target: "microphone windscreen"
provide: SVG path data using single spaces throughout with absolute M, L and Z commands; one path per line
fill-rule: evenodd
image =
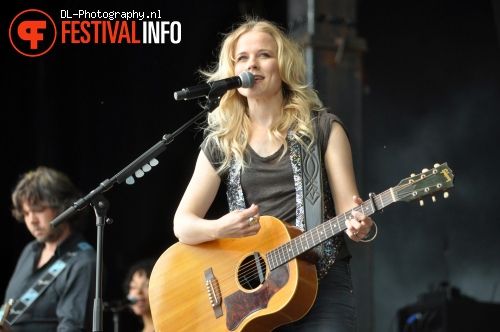
M 128 296 L 127 294 L 127 299 L 129 302 L 129 303 L 133 305 L 133 304 L 137 303 L 137 299 L 133 296 L 129 294 Z
M 252 87 L 255 83 L 255 79 L 252 73 L 248 72 L 249 71 L 245 71 L 241 73 L 238 75 L 240 78 L 242 82 L 242 83 L 241 87 L 246 88 Z

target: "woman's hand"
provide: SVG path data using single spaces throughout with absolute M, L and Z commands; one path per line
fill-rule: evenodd
M 345 220 L 346 229 L 346 234 L 354 241 L 358 242 L 363 239 L 367 237 L 370 233 L 373 223 L 372 219 L 362 213 L 353 210 L 351 218 Z M 361 205 L 363 201 L 357 196 L 353 196 L 353 200 L 357 205 Z
M 218 226 L 215 236 L 217 238 L 237 238 L 255 235 L 259 232 L 260 228 L 259 217 L 260 219 L 259 209 L 257 205 L 253 204 L 248 208 L 243 210 L 236 210 L 223 216 L 217 220 Z

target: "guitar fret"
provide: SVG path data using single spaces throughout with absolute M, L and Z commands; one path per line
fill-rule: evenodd
M 380 194 L 382 195 L 378 195 L 380 196 L 378 197 L 380 202 L 381 207 L 384 208 L 386 205 L 384 198 L 384 193 Z
M 288 260 L 292 258 L 293 255 L 292 254 L 289 249 L 291 247 L 288 245 L 284 245 L 282 249 L 283 249 L 282 254 L 282 261 L 281 263 Z
M 290 260 L 293 256 L 293 252 L 292 248 L 290 244 L 286 244 L 288 245 L 284 245 L 282 254 L 283 252 L 282 258 L 283 256 L 283 261 L 285 261 Z
M 289 260 L 290 259 L 296 256 L 298 251 L 297 245 L 296 241 L 292 240 L 291 244 L 290 242 L 290 247 L 288 251 L 287 252 L 289 256 Z M 294 244 L 295 248 L 295 250 L 293 246 L 291 245 Z
M 322 226 L 321 229 L 321 233 L 319 229 L 320 227 L 317 228 L 318 237 L 321 239 L 321 242 L 327 239 L 326 232 L 324 225 L 325 224 L 320 225 Z
M 300 240 L 301 248 L 301 252 L 305 252 L 307 249 L 307 237 L 308 233 L 305 235 L 300 236 Z M 306 241 L 306 245 L 304 248 L 304 239 Z
M 329 238 L 329 235 L 334 233 L 334 229 L 333 228 L 335 223 L 334 222 L 331 222 L 323 224 L 326 226 L 324 226 L 325 232 L 325 237 L 328 238 Z M 328 227 L 329 229 L 325 228 Z
M 298 253 L 299 251 L 298 244 L 296 238 L 292 240 L 295 246 L 295 252 Z
M 300 237 L 300 240 L 302 248 L 302 252 L 308 251 L 307 250 L 307 235 L 304 235 Z M 305 248 L 304 246 L 304 239 L 305 237 L 306 244 Z
M 273 251 L 275 253 L 274 256 L 275 266 L 279 266 L 282 262 L 281 257 L 282 259 L 282 254 L 284 245 L 280 246 Z
M 267 260 L 269 263 L 270 267 L 275 266 L 274 261 L 275 263 L 274 258 L 275 256 L 273 251 L 271 251 L 265 254 L 267 258 Z
M 389 191 L 385 191 L 381 197 L 382 198 L 384 198 L 382 203 L 384 207 L 390 204 L 391 201 L 392 203 L 392 199 L 389 198 L 392 198 L 392 194 L 389 193 Z
M 385 197 L 387 197 L 386 201 L 384 203 L 384 207 L 387 206 L 392 203 L 396 201 L 393 193 L 393 189 L 391 187 L 390 189 L 385 191 L 384 194 Z
M 272 270 L 295 258 L 301 254 L 340 233 L 346 229 L 345 224 L 345 220 L 352 218 L 352 212 L 357 211 L 369 216 L 389 205 L 395 202 L 392 188 L 380 194 L 373 197 L 373 206 L 371 200 L 367 200 L 360 205 L 323 223 L 291 240 L 286 244 L 282 245 L 267 253 L 268 261 Z
M 286 245 L 282 245 L 281 247 L 280 245 L 280 250 L 278 258 L 278 263 L 282 264 L 285 260 L 286 261 L 285 255 L 287 254 Z

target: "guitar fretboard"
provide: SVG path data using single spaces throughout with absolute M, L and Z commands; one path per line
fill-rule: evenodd
M 336 235 L 346 230 L 345 223 L 346 219 L 352 219 L 352 212 L 357 211 L 369 216 L 389 205 L 396 201 L 392 187 L 378 195 L 375 195 L 358 206 L 317 226 L 286 243 L 270 251 L 266 255 L 270 270 L 273 270 L 323 242 Z

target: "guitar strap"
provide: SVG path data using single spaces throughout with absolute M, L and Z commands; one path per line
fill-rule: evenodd
M 323 215 L 324 206 L 323 201 L 322 178 L 321 153 L 319 143 L 318 116 L 314 120 L 315 139 L 307 152 L 301 144 L 300 149 L 302 165 L 302 184 L 306 230 L 310 230 L 315 227 L 321 224 L 324 220 Z M 313 249 L 318 253 L 318 257 L 322 257 L 322 244 Z
M 61 273 L 66 268 L 68 260 L 70 259 L 78 254 L 78 252 L 91 249 L 91 245 L 86 242 L 79 242 L 75 250 L 67 252 L 52 264 L 32 286 L 17 300 L 14 303 L 11 307 L 9 314 L 7 315 L 6 320 L 9 325 L 13 325 L 19 318 L 35 301 Z

